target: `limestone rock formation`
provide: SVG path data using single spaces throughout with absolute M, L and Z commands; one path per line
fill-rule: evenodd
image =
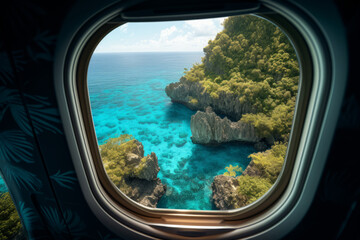
M 163 184 L 159 178 L 156 178 L 150 181 L 137 178 L 129 178 L 127 179 L 126 180 L 126 184 L 131 187 L 129 188 L 132 190 L 127 191 L 126 195 L 137 202 L 145 206 L 156 208 L 157 204 L 161 197 L 165 194 L 167 186 Z
M 165 194 L 166 190 L 166 185 L 162 184 L 161 180 L 156 176 L 160 170 L 158 163 L 158 158 L 154 152 L 144 157 L 144 152 L 142 143 L 134 139 L 135 146 L 130 149 L 126 156 L 126 164 L 131 166 L 132 171 L 130 172 L 128 176 L 125 176 L 125 181 L 126 187 L 120 185 L 119 187 L 126 195 L 135 201 L 145 206 L 151 207 L 155 208 L 157 204 L 161 197 Z
M 230 176 L 218 175 L 214 177 L 212 185 L 211 184 L 212 190 L 212 198 L 215 205 L 218 209 L 222 210 L 226 210 L 239 208 L 247 205 L 247 198 L 239 192 L 239 186 L 238 179 L 240 176 L 235 178 Z M 243 172 L 241 176 L 263 176 L 263 171 L 256 166 L 252 160 L 244 172 Z
M 213 195 L 212 193 L 212 198 L 213 202 L 218 209 L 223 210 L 235 209 L 243 206 L 242 202 L 245 202 L 245 198 L 239 194 L 237 192 L 237 188 L 239 185 L 237 179 L 233 177 L 222 175 L 217 175 L 214 179 L 213 183 L 211 184 Z
M 263 171 L 256 166 L 253 161 L 251 161 L 245 170 L 242 174 L 242 175 L 247 176 L 245 175 L 254 176 L 261 176 L 263 175 Z
M 249 124 L 241 122 L 242 121 L 234 122 L 230 121 L 227 117 L 221 118 L 213 111 L 211 107 L 207 107 L 205 112 L 198 111 L 196 114 L 191 117 L 191 121 L 190 125 L 192 133 L 192 137 L 191 138 L 194 143 L 207 144 L 222 143 L 226 142 L 241 141 L 250 142 L 254 143 L 259 141 L 260 139 L 256 133 L 254 127 Z
M 165 89 L 166 94 L 170 97 L 173 102 L 181 103 L 194 110 L 200 110 L 204 111 L 206 107 L 211 106 L 215 112 L 228 116 L 232 118 L 237 121 L 240 120 L 241 116 L 246 113 L 254 113 L 256 112 L 251 105 L 247 104 L 242 104 L 239 100 L 239 96 L 230 93 L 222 92 L 219 93 L 219 97 L 215 99 L 211 97 L 209 93 L 205 91 L 204 87 L 198 82 L 192 82 L 183 77 L 181 77 L 179 82 L 172 83 L 168 85 Z

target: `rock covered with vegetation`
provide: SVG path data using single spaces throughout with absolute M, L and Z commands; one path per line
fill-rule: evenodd
M 104 166 L 107 173 L 112 182 L 125 194 L 132 199 L 143 205 L 150 207 L 155 207 L 160 199 L 166 193 L 166 187 L 157 176 L 157 175 L 160 170 L 156 154 L 152 152 L 152 153 L 144 157 L 144 151 L 142 143 L 139 142 L 130 135 L 124 134 L 117 138 L 111 138 L 104 144 L 100 145 L 100 151 Z
M 236 178 L 228 176 L 223 175 L 219 175 L 214 178 L 214 179 L 213 183 L 211 185 L 213 193 L 212 198 L 213 202 L 218 209 L 223 210 L 233 209 L 237 208 L 239 202 L 241 202 L 245 201 L 244 196 L 237 194 L 239 184 Z
M 220 92 L 216 98 L 212 97 L 211 95 L 205 88 L 201 82 L 193 82 L 184 77 L 182 77 L 179 82 L 171 83 L 165 88 L 166 94 L 170 97 L 173 102 L 177 102 L 185 105 L 193 110 L 198 110 L 205 111 L 206 107 L 211 106 L 216 113 L 222 114 L 232 118 L 232 119 L 239 120 L 244 113 L 255 113 L 250 104 L 242 103 L 238 100 L 240 98 L 236 95 L 231 93 Z
M 272 136 L 277 141 L 286 141 L 290 132 L 298 87 L 299 73 L 299 68 L 295 51 L 286 36 L 281 30 L 271 23 L 255 16 L 235 16 L 227 18 L 224 22 L 224 28 L 204 49 L 205 56 L 202 58 L 202 62 L 185 71 L 185 75 L 178 82 L 168 85 L 165 90 L 167 94 L 173 101 L 182 103 L 191 108 L 204 111 L 210 105 L 217 114 L 222 114 L 235 121 L 241 120 L 254 126 L 260 137 L 265 138 Z
M 212 184 L 212 189 L 213 193 L 212 195 L 213 201 L 217 208 L 223 210 L 240 208 L 249 204 L 255 201 L 265 194 L 270 189 L 277 179 L 282 169 L 287 147 L 285 143 L 275 143 L 270 149 L 263 152 L 254 153 L 250 155 L 251 161 L 247 168 L 243 171 L 237 166 L 230 166 L 226 168 L 227 172 L 223 175 L 216 176 Z
M 194 143 L 207 144 L 230 142 L 236 141 L 257 142 L 260 140 L 254 128 L 251 124 L 242 122 L 242 121 L 233 122 L 226 117 L 221 118 L 213 111 L 211 107 L 207 107 L 205 112 L 199 111 L 191 117 L 190 127 L 191 127 L 192 136 L 191 138 Z
M 252 160 L 244 172 L 237 166 L 228 166 L 226 174 L 216 176 L 212 184 L 213 195 L 213 202 L 220 209 L 230 209 L 242 207 L 255 201 L 269 190 L 276 180 L 282 168 L 292 124 L 298 87 L 299 75 L 299 67 L 295 51 L 285 34 L 273 24 L 263 19 L 253 16 L 232 16 L 224 20 L 224 28 L 204 49 L 204 56 L 201 62 L 193 65 L 178 82 L 168 85 L 165 90 L 172 101 L 184 104 L 192 109 L 204 111 L 196 113 L 191 120 L 192 139 L 194 143 L 205 143 L 238 141 L 240 139 L 244 141 L 256 142 L 254 146 L 258 152 L 249 156 Z M 204 110 L 210 106 L 215 113 Z M 215 114 L 227 116 L 223 119 Z M 255 135 L 251 130 L 255 128 Z

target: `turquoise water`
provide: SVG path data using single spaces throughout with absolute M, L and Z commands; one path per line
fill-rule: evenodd
M 255 151 L 252 145 L 242 144 L 225 144 L 218 146 L 204 146 L 191 143 L 190 119 L 195 112 L 180 104 L 174 103 L 167 96 L 164 90 L 169 83 L 178 81 L 183 74 L 184 68 L 189 68 L 196 62 L 200 62 L 204 53 L 198 52 L 186 53 L 95 53 L 90 62 L 88 73 L 88 83 L 92 112 L 97 136 L 100 145 L 110 137 L 115 137 L 121 134 L 131 134 L 142 143 L 146 154 L 156 152 L 161 170 L 157 176 L 167 185 L 167 194 L 163 196 L 158 205 L 160 208 L 208 210 L 214 209 L 211 200 L 211 186 L 214 176 L 225 173 L 224 168 L 230 164 L 240 166 L 245 169 L 250 160 L 247 156 Z
M 1 176 L 0 177 L 0 193 L 5 192 L 7 192 L 8 191 L 6 186 Z

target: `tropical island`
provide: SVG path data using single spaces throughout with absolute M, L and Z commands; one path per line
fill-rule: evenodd
M 222 144 L 235 141 L 253 143 L 255 148 L 258 152 L 250 155 L 251 161 L 245 171 L 237 166 L 226 166 L 227 172 L 223 175 L 215 176 L 212 185 L 213 201 L 218 209 L 232 209 L 244 206 L 256 200 L 269 190 L 276 180 L 281 170 L 285 156 L 293 118 L 299 78 L 299 68 L 295 51 L 285 34 L 273 24 L 263 19 L 253 16 L 236 16 L 227 18 L 224 22 L 224 28 L 204 49 L 205 55 L 200 63 L 194 64 L 191 69 L 185 69 L 185 74 L 178 82 L 172 83 L 166 87 L 165 91 L 172 101 L 183 104 L 198 112 L 191 117 L 192 142 L 198 144 Z

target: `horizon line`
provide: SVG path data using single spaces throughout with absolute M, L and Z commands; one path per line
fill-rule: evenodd
M 125 51 L 117 52 L 119 51 L 109 52 L 98 52 L 94 51 L 93 54 L 98 54 L 98 53 L 102 54 L 109 53 L 185 53 L 183 52 L 192 53 L 201 53 L 199 52 L 203 53 L 203 51 Z

